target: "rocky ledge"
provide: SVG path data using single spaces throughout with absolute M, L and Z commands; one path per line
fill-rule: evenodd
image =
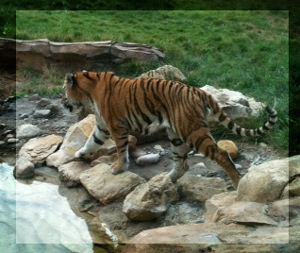
M 79 42 L 75 43 L 57 42 L 50 41 L 47 39 L 42 39 L 38 40 L 32 40 L 28 41 L 24 40 L 16 40 L 16 52 L 17 66 L 24 64 L 29 65 L 36 69 L 45 70 L 52 64 L 55 64 L 61 66 L 71 66 L 72 68 L 87 69 L 101 69 L 106 64 L 121 64 L 130 61 L 135 61 L 150 62 L 163 60 L 165 56 L 162 50 L 144 44 L 109 41 L 91 42 Z M 5 40 L 4 43 L 3 47 L 5 47 Z

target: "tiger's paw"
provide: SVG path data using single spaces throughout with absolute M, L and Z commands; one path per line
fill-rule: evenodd
M 123 172 L 127 170 L 127 164 L 123 164 L 121 167 L 118 162 L 116 162 L 112 164 L 111 169 L 110 168 L 111 173 L 115 175 Z
M 74 158 L 81 158 L 85 156 L 84 152 L 81 151 L 81 149 L 77 151 L 74 156 L 76 157 Z
M 74 158 L 78 158 L 91 159 L 95 154 L 95 152 L 87 152 L 85 148 L 84 147 L 82 148 L 76 152 L 74 156 L 76 157 Z

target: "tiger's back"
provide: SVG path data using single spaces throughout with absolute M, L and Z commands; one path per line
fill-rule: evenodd
M 145 79 L 141 78 L 133 79 L 119 77 L 110 72 L 97 73 L 93 72 L 83 72 L 73 75 L 67 75 L 65 81 L 65 93 L 69 106 L 93 106 L 96 114 L 97 124 L 93 133 L 83 148 L 76 153 L 77 157 L 86 157 L 91 155 L 110 135 L 116 143 L 119 158 L 117 163 L 112 168 L 112 172 L 117 173 L 128 168 L 128 132 L 137 132 L 143 134 L 148 134 L 160 128 L 165 128 L 172 144 L 174 159 L 174 168 L 169 175 L 174 182 L 187 171 L 188 165 L 186 160 L 188 152 L 192 149 L 202 153 L 222 166 L 228 174 L 236 188 L 238 183 L 238 172 L 226 151 L 218 147 L 209 132 L 206 117 L 208 108 L 219 119 L 220 123 L 237 134 L 253 136 L 259 135 L 272 128 L 278 118 L 275 109 L 267 107 L 270 118 L 263 126 L 257 129 L 245 129 L 237 125 L 224 113 L 214 98 L 209 94 L 199 89 L 185 85 L 179 82 L 155 79 Z

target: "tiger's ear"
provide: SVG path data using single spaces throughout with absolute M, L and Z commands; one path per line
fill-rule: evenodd
M 75 83 L 74 80 L 75 82 L 75 78 L 73 74 L 67 73 L 65 77 L 65 80 L 63 88 L 64 87 L 73 87 Z

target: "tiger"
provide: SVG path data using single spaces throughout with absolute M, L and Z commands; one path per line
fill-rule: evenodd
M 201 153 L 221 166 L 231 179 L 233 187 L 237 189 L 240 175 L 238 171 L 239 166 L 233 162 L 227 151 L 218 146 L 210 133 L 206 117 L 209 111 L 224 127 L 241 136 L 259 136 L 273 128 L 277 120 L 277 113 L 275 109 L 269 106 L 264 107 L 268 115 L 268 119 L 261 127 L 254 129 L 246 129 L 235 123 L 224 111 L 212 95 L 198 88 L 181 83 L 177 81 L 151 78 L 126 78 L 118 76 L 111 72 L 92 72 L 84 71 L 74 74 L 66 74 L 63 86 L 63 105 L 71 111 L 82 107 L 93 108 L 96 118 L 96 124 L 91 134 L 83 147 L 75 153 L 75 159 L 91 159 L 101 145 L 110 137 L 116 145 L 118 159 L 111 167 L 111 173 L 117 174 L 127 170 L 129 165 L 128 144 L 128 137 L 130 133 L 137 133 L 145 136 L 160 130 L 165 130 L 170 141 L 173 154 L 173 168 L 168 174 L 174 183 L 188 171 L 189 167 L 187 161 L 188 155 L 191 150 Z

